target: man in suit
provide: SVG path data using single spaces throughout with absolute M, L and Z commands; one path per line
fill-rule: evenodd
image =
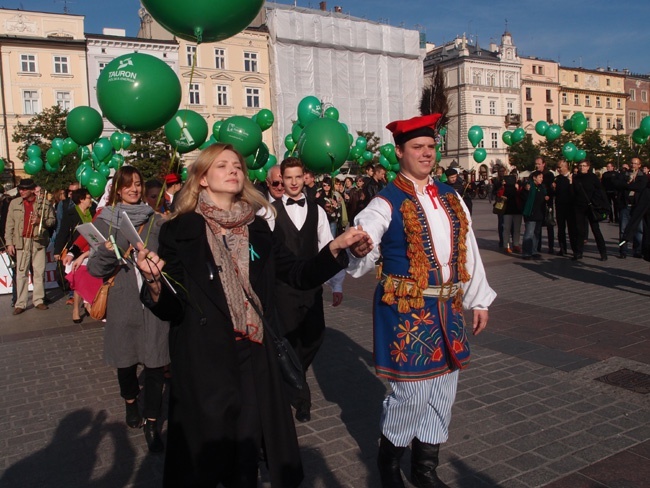
M 575 226 L 571 185 L 572 178 L 567 161 L 561 159 L 558 163 L 558 168 L 559 174 L 555 178 L 553 185 L 555 196 L 556 218 L 558 229 L 558 243 L 559 249 L 557 256 L 563 256 L 567 255 L 567 247 L 566 230 L 568 227 L 569 241 L 572 252 L 574 251 L 574 244 Z
M 306 198 L 303 191 L 305 173 L 303 164 L 298 158 L 290 157 L 282 162 L 280 166 L 285 192 L 282 198 L 273 202 L 277 214 L 274 225 L 274 239 L 280 240 L 297 256 L 303 258 L 312 258 L 333 239 L 327 216 L 323 208 Z M 314 359 L 324 339 L 325 327 L 323 304 L 323 290 L 321 286 L 305 291 L 296 289 L 280 281 L 276 287 L 277 308 L 285 328 L 285 335 L 298 355 L 305 374 Z M 290 390 L 290 400 L 296 411 L 295 418 L 301 422 L 310 421 L 311 395 L 308 383 L 305 381 L 302 390 Z M 329 282 L 333 290 L 332 306 L 338 306 L 343 300 L 342 285 L 344 273 L 340 272 Z

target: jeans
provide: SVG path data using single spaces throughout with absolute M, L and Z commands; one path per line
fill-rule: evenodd
M 620 208 L 619 219 L 619 238 L 622 242 L 623 238 L 624 232 L 629 222 L 633 207 L 629 206 L 624 206 Z M 632 248 L 635 255 L 640 254 L 642 249 L 643 227 L 643 223 L 640 223 L 635 232 L 634 235 Z M 626 255 L 628 250 L 628 245 L 627 243 L 620 247 L 620 251 L 621 255 Z
M 508 242 L 509 244 L 511 234 L 512 232 L 512 244 L 515 248 L 520 246 L 520 235 L 522 218 L 522 214 L 503 214 L 503 223 L 501 239 L 507 247 Z
M 525 223 L 525 230 L 523 240 L 523 249 L 522 249 L 524 257 L 531 257 L 537 249 L 538 244 L 541 240 L 542 222 L 540 221 L 529 221 Z

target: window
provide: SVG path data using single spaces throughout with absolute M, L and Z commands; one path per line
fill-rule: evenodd
M 580 105 L 580 101 L 579 96 L 578 94 L 574 94 L 574 104 L 575 106 L 579 106 Z
M 538 66 L 534 65 L 532 67 L 532 72 L 533 74 L 537 74 L 537 67 Z
M 525 93 L 526 99 L 527 101 L 531 101 L 532 99 L 532 92 L 531 88 L 527 87 L 526 86 Z
M 194 105 L 199 105 L 200 103 L 200 85 L 196 83 L 191 83 L 189 86 L 189 104 Z
M 492 115 L 496 115 L 496 101 L 492 100 L 490 101 L 489 102 L 489 114 Z
M 585 95 L 585 106 L 591 107 L 591 96 L 589 95 Z
M 249 72 L 258 72 L 258 57 L 257 53 L 249 52 L 244 52 L 244 71 Z
M 552 103 L 552 94 L 551 90 L 546 89 L 546 102 L 548 103 Z
M 477 148 L 483 148 L 485 147 L 484 140 L 482 139 L 477 146 Z
M 56 91 L 56 102 L 59 107 L 64 110 L 69 110 L 72 108 L 71 103 L 71 93 L 66 91 Z
M 576 74 L 574 74 L 574 82 L 576 82 L 577 84 L 578 80 L 578 75 Z
M 587 127 L 588 129 L 592 127 L 591 126 L 590 117 L 586 117 Z
M 526 110 L 526 119 L 527 121 L 531 121 L 533 120 L 532 109 L 533 108 L 527 107 Z
M 105 67 L 106 67 L 108 63 L 106 62 L 99 62 L 98 65 L 99 72 L 101 73 Z
M 611 81 L 608 77 L 606 80 L 606 86 L 611 86 Z
M 623 130 L 622 119 L 618 118 L 616 120 L 616 125 L 615 130 Z
M 601 98 L 600 96 L 596 96 L 596 106 L 597 108 L 601 108 L 602 104 L 601 103 Z
M 505 80 L 505 86 L 509 88 L 513 88 L 514 86 L 514 75 L 510 74 L 507 74 Z
M 645 103 L 646 103 L 648 99 L 647 95 L 647 91 L 643 90 L 641 92 L 641 101 Z
M 495 74 L 493 73 L 488 73 L 487 78 L 487 85 L 490 86 L 494 86 L 496 85 L 495 80 Z
M 246 108 L 260 108 L 260 88 L 246 88 Z
M 629 93 L 630 95 L 630 101 L 636 101 L 636 90 L 634 89 L 630 89 Z
M 610 97 L 606 97 L 606 108 L 610 109 L 612 108 L 611 103 L 611 99 Z
M 622 109 L 622 101 L 619 97 L 617 100 L 617 109 L 620 110 Z
M 225 49 L 221 48 L 215 48 L 215 68 L 218 69 L 225 69 Z
M 568 104 L 568 100 L 567 93 L 562 93 L 562 103 L 563 105 L 567 105 Z
M 477 100 L 479 99 L 475 100 L 475 114 L 480 114 L 482 113 L 481 104 L 481 100 Z
M 596 128 L 600 130 L 601 128 L 602 130 L 602 121 L 600 117 L 597 117 L 596 120 Z
M 29 115 L 33 115 L 39 113 L 39 100 L 38 91 L 34 90 L 24 90 L 23 93 L 24 110 L 24 114 Z
M 637 112 L 635 111 L 630 111 L 629 114 L 629 119 L 628 123 L 629 129 L 636 129 L 637 127 Z
M 226 85 L 217 85 L 216 90 L 217 88 L 217 105 L 220 106 L 228 106 L 228 101 L 229 97 L 228 92 L 228 86 Z
M 69 61 L 67 56 L 54 56 L 54 74 L 69 74 L 70 70 L 69 69 Z
M 648 112 L 640 112 L 640 120 L 642 120 L 649 115 Z
M 473 73 L 473 84 L 478 85 L 480 85 L 482 80 L 480 79 L 482 78 L 480 70 L 474 70 Z
M 509 115 L 513 114 L 513 102 L 511 101 L 507 101 L 507 114 Z
M 540 66 L 542 65 L 538 66 L 538 74 L 543 75 L 544 75 L 544 66 Z
M 495 149 L 498 148 L 498 133 L 494 132 L 492 132 L 491 135 L 491 148 Z
M 550 109 L 546 109 L 546 120 L 548 123 L 552 123 L 552 110 Z
M 22 54 L 21 57 L 21 72 L 28 73 L 36 73 L 36 56 L 32 54 Z
M 612 129 L 611 118 L 607 118 L 606 121 L 606 129 Z
M 189 66 L 193 66 L 194 64 L 194 59 L 197 53 L 197 46 L 193 45 L 188 45 L 187 47 L 186 45 L 187 65 Z

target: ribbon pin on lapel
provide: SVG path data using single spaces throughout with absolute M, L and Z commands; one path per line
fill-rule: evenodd
M 251 262 L 255 261 L 256 257 L 258 259 L 260 258 L 259 254 L 257 254 L 252 245 L 251 243 L 249 246 L 250 256 L 250 258 Z

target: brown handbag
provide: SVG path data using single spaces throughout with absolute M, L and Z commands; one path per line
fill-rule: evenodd
M 93 319 L 98 320 L 103 320 L 106 315 L 108 296 L 109 289 L 113 286 L 116 274 L 114 275 L 104 282 L 97 292 L 94 298 L 90 308 L 89 314 Z

